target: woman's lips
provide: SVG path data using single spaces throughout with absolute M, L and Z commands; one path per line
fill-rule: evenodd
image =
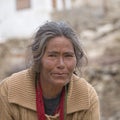
M 66 77 L 67 75 L 67 73 L 52 73 L 52 75 L 58 77 L 56 76 L 62 77 Z

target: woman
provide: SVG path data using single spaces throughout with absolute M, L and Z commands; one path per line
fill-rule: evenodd
M 73 30 L 70 26 L 63 22 L 47 22 L 39 28 L 36 34 L 33 43 L 29 47 L 32 51 L 32 55 L 33 63 L 29 69 L 16 73 L 2 81 L 0 85 L 0 119 L 3 120 L 99 120 L 99 104 L 97 95 L 93 87 L 82 78 L 77 76 L 76 73 L 80 72 L 82 65 L 86 57 L 78 38 Z

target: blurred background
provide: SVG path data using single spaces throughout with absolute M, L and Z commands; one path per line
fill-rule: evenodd
M 56 21 L 63 20 L 69 23 L 77 31 L 78 35 L 83 43 L 84 48 L 87 54 L 89 62 L 84 71 L 84 76 L 95 88 L 99 96 L 100 101 L 101 113 L 101 120 L 120 120 L 120 0 L 8 0 L 0 0 L 0 81 L 7 77 L 13 73 L 21 70 L 26 69 L 26 50 L 27 46 L 32 39 L 38 27 L 47 21 L 55 20 Z

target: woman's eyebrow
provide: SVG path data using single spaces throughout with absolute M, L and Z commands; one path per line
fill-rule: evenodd
M 59 52 L 55 51 L 47 51 L 48 54 L 59 54 Z
M 47 51 L 48 54 L 59 54 L 61 52 L 53 51 Z M 68 54 L 72 55 L 76 54 L 72 51 L 67 51 L 62 54 Z

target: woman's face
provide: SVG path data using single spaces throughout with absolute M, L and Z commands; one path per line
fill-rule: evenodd
M 41 68 L 40 78 L 44 83 L 51 84 L 57 86 L 63 86 L 69 82 L 71 78 L 71 76 L 73 72 L 76 65 L 76 58 L 73 46 L 71 42 L 67 38 L 63 37 L 58 37 L 54 38 L 51 38 L 53 39 L 49 40 L 46 46 L 45 52 L 41 60 L 42 65 Z

